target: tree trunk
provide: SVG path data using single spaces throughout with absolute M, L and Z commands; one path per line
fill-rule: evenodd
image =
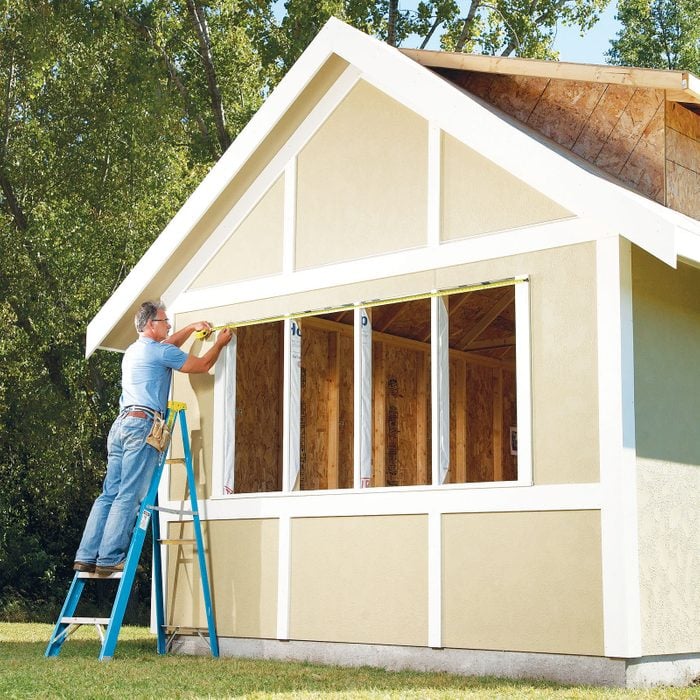
M 455 46 L 455 51 L 459 52 L 463 51 L 465 45 L 471 37 L 475 15 L 481 4 L 482 0 L 472 0 L 468 12 L 467 16 L 464 21 L 462 31 L 458 40 Z
M 230 146 L 231 140 L 227 130 L 224 110 L 214 64 L 210 38 L 205 14 L 202 8 L 196 0 L 186 0 L 195 29 L 200 47 L 200 54 L 205 72 L 212 111 L 216 126 L 218 139 L 222 152 Z
M 397 44 L 397 35 L 398 5 L 398 0 L 389 0 L 388 20 L 387 39 L 388 44 L 395 47 Z

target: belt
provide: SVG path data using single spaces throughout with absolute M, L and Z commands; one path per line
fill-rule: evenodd
M 161 413 L 149 407 L 136 405 L 128 406 L 123 409 L 120 415 L 124 417 L 150 418 L 160 417 Z

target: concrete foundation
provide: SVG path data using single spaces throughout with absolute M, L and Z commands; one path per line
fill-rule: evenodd
M 393 670 L 411 670 L 431 672 L 443 672 L 473 676 L 493 676 L 514 679 L 548 680 L 565 684 L 625 687 L 646 687 L 658 685 L 690 685 L 700 677 L 700 654 L 622 659 L 569 655 L 417 647 L 296 641 L 286 641 L 237 638 L 219 638 L 221 655 L 245 658 L 272 659 L 284 661 L 304 661 L 322 664 L 344 666 L 370 666 Z M 183 636 L 175 640 L 172 651 L 187 654 L 209 654 L 209 645 L 200 638 Z

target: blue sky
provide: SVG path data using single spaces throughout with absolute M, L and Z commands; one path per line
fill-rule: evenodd
M 560 53 L 559 60 L 584 63 L 605 63 L 605 53 L 609 48 L 609 43 L 616 35 L 620 27 L 619 23 L 615 19 L 617 2 L 613 0 L 594 28 L 583 37 L 580 37 L 577 30 L 560 26 L 555 43 L 555 47 Z

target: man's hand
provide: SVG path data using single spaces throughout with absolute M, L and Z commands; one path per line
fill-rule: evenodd
M 233 336 L 233 331 L 229 328 L 225 328 L 220 330 L 216 340 L 216 344 L 222 347 L 230 343 Z
M 202 333 L 204 338 L 208 338 L 212 331 L 211 330 L 212 327 L 210 323 L 206 321 L 200 321 L 192 324 L 192 331 Z

